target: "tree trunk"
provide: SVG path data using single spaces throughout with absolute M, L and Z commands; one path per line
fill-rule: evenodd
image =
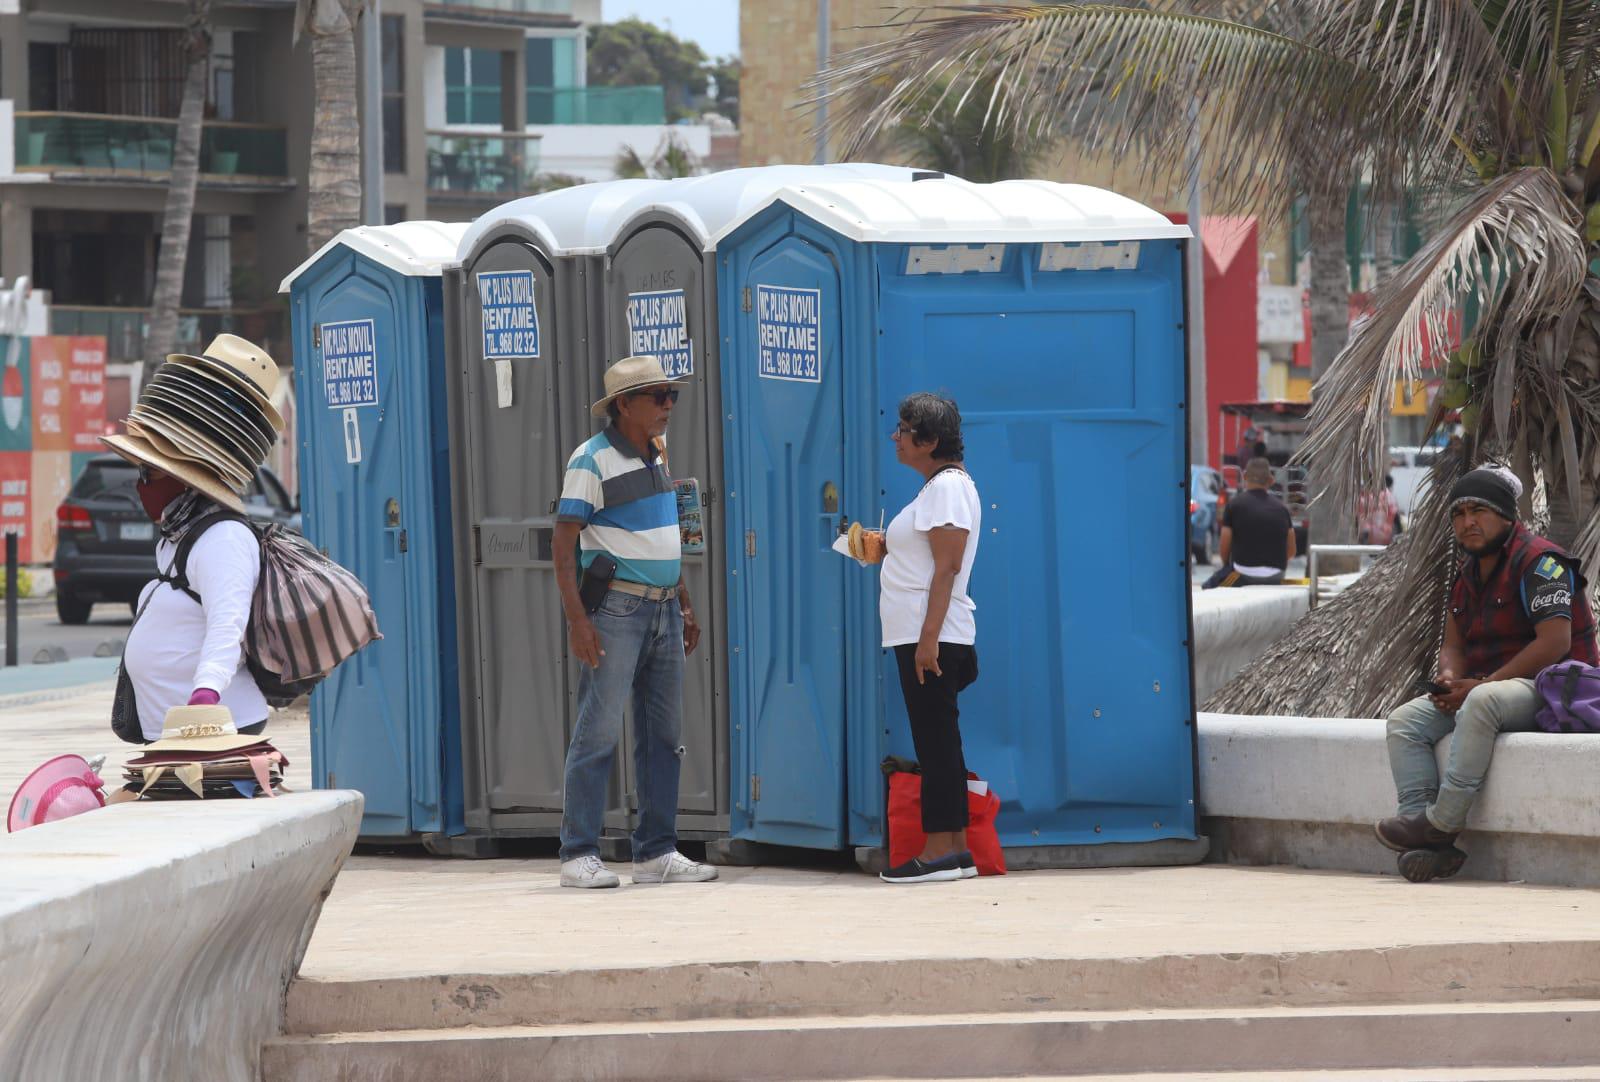
M 1395 269 L 1394 248 L 1395 209 L 1393 204 L 1386 200 L 1375 200 L 1370 209 L 1373 224 L 1373 243 L 1376 286 L 1383 287 L 1393 275 Z
M 145 351 L 146 375 L 154 371 L 176 347 L 177 329 L 195 203 L 212 34 L 209 20 L 211 0 L 189 0 L 185 29 L 188 64 L 175 137 L 170 180 L 164 212 L 150 324 Z
M 308 191 L 308 244 L 313 252 L 344 229 L 360 225 L 361 195 L 360 132 L 358 112 L 354 25 L 365 5 L 363 0 L 321 0 L 318 17 L 311 24 L 315 98 Z M 337 5 L 339 11 L 327 11 Z
M 1579 485 L 1579 498 L 1582 506 L 1574 507 L 1569 497 L 1567 484 L 1564 478 L 1554 478 L 1554 471 L 1547 470 L 1545 476 L 1549 518 L 1549 525 L 1545 533 L 1545 537 L 1571 552 L 1575 548 L 1575 544 L 1595 505 L 1596 494 L 1594 484 L 1586 477 L 1581 477 Z
M 1307 201 L 1311 254 L 1312 375 L 1314 383 L 1325 375 L 1348 341 L 1350 277 L 1346 246 L 1347 201 L 1342 195 L 1314 194 Z M 1354 524 L 1347 515 L 1324 499 L 1317 499 L 1312 505 L 1309 543 L 1326 544 L 1351 543 L 1355 538 Z M 1325 487 L 1323 481 L 1312 476 L 1312 491 L 1319 491 Z M 1335 561 L 1329 565 L 1330 574 L 1342 565 Z

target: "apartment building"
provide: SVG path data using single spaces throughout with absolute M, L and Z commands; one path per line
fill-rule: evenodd
M 183 0 L 0 0 L 0 280 L 26 275 L 50 296 L 51 333 L 106 335 L 111 364 L 141 360 L 185 68 L 182 36 Z M 383 219 L 469 220 L 493 205 L 539 189 L 551 172 L 607 179 L 624 144 L 648 154 L 670 131 L 703 158 L 712 147 L 704 126 L 666 124 L 662 87 L 587 87 L 585 29 L 602 18 L 601 0 L 370 0 L 379 29 L 376 51 L 358 42 L 358 63 L 381 67 L 382 161 L 363 182 L 381 186 Z M 214 38 L 196 206 L 182 305 L 181 340 L 190 347 L 225 329 L 262 341 L 283 363 L 291 362 L 285 309 L 275 291 L 279 280 L 306 256 L 306 189 L 314 93 L 309 42 L 293 43 L 293 0 L 216 0 L 212 8 Z M 111 420 L 118 414 L 135 388 L 112 388 Z

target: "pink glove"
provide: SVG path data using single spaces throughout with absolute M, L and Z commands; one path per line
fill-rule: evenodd
M 217 705 L 220 701 L 220 696 L 218 692 L 208 688 L 199 688 L 194 690 L 187 705 Z

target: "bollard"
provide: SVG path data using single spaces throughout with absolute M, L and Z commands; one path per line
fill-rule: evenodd
M 5 539 L 5 584 L 6 588 L 5 607 L 5 667 L 16 667 L 18 663 L 18 577 L 18 535 L 14 532 L 8 532 Z

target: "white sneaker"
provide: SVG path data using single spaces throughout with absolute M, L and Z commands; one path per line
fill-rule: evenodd
M 632 880 L 634 884 L 657 884 L 713 881 L 718 879 L 718 869 L 709 865 L 696 862 L 675 851 L 671 851 L 649 861 L 633 863 Z
M 618 876 L 606 868 L 598 855 L 590 854 L 561 863 L 560 886 L 587 889 L 610 888 L 620 886 L 620 880 Z

